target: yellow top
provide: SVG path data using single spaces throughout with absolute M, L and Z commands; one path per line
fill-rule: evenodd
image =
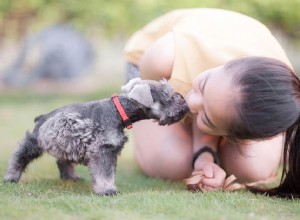
M 125 57 L 127 61 L 138 65 L 141 57 L 146 49 L 156 40 L 167 33 L 173 32 L 175 40 L 175 57 L 174 64 L 170 81 L 176 91 L 185 96 L 191 88 L 193 78 L 203 71 L 223 64 L 233 59 L 248 56 L 263 56 L 278 59 L 292 67 L 284 51 L 272 34 L 265 26 L 256 20 L 247 16 L 235 12 L 218 9 L 200 8 L 198 9 L 181 9 L 170 12 L 156 19 L 134 34 L 129 40 L 125 47 Z

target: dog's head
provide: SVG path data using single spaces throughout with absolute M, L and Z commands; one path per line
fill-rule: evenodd
M 175 92 L 170 84 L 164 79 L 159 81 L 149 80 L 143 80 L 139 78 L 136 78 L 129 81 L 126 85 L 122 87 L 122 92 L 126 93 L 127 97 L 135 101 L 140 105 L 142 105 L 144 112 L 149 119 L 154 119 L 158 121 L 160 125 L 169 125 L 178 121 L 183 118 L 189 109 L 185 100 L 179 93 Z

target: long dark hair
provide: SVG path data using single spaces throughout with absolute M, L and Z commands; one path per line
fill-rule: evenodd
M 247 57 L 238 59 L 226 64 L 224 68 L 230 68 L 234 75 L 233 80 L 240 92 L 240 97 L 238 102 L 236 102 L 236 115 L 228 129 L 230 132 L 228 135 L 229 140 L 256 139 L 266 139 L 281 133 L 285 132 L 285 137 L 283 154 L 284 160 L 282 177 L 280 185 L 275 188 L 260 192 L 265 192 L 268 194 L 283 197 L 300 197 L 300 130 L 299 126 L 300 104 L 300 81 L 292 69 L 285 64 L 275 59 L 263 57 Z M 256 192 L 261 191 L 257 189 Z

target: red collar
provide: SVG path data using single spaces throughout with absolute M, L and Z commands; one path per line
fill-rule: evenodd
M 131 121 L 127 115 L 119 100 L 117 95 L 115 94 L 113 94 L 112 97 L 112 99 L 124 123 L 127 129 L 131 129 L 133 126 Z

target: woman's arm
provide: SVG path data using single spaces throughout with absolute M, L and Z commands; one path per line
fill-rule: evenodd
M 216 153 L 217 153 L 217 145 L 221 137 L 207 134 L 204 133 L 199 130 L 196 124 L 196 119 L 193 120 L 192 128 L 192 132 L 193 138 L 192 137 L 193 143 L 193 150 L 194 154 L 201 149 L 206 146 L 210 148 Z M 205 152 L 198 156 L 200 157 L 197 157 L 202 159 L 198 159 L 195 162 L 195 168 L 197 167 L 196 165 L 202 160 L 211 161 L 209 162 L 214 162 L 214 158 L 211 153 Z
M 194 165 L 194 171 L 198 171 L 202 170 L 204 172 L 204 176 L 201 181 L 202 184 L 205 185 L 206 190 L 216 190 L 222 187 L 224 183 L 226 175 L 225 171 L 218 165 L 214 163 L 214 158 L 212 154 L 208 152 L 203 152 L 205 153 L 200 154 L 192 165 Z M 217 146 L 219 141 L 221 137 L 219 136 L 215 136 L 202 133 L 197 127 L 195 119 L 193 121 L 192 129 L 193 141 L 193 148 L 194 154 L 202 148 L 206 146 L 210 147 L 217 155 Z
M 140 60 L 139 67 L 142 79 L 148 79 L 159 80 L 163 78 L 169 79 L 171 76 L 174 61 L 175 53 L 175 43 L 173 33 L 169 32 L 160 38 L 151 45 L 145 52 Z

